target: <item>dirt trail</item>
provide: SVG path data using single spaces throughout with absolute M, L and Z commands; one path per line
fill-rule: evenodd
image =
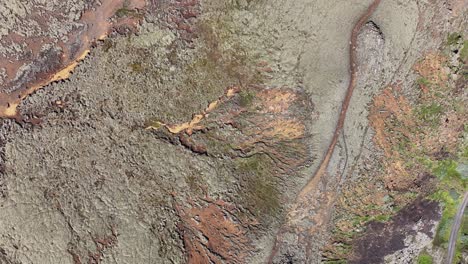
M 314 189 L 316 185 L 320 179 L 325 173 L 340 135 L 341 130 L 342 130 L 351 98 L 356 85 L 357 73 L 357 63 L 356 65 L 357 57 L 356 51 L 357 47 L 357 38 L 359 33 L 361 29 L 365 24 L 368 20 L 370 16 L 374 13 L 379 4 L 380 4 L 381 0 L 376 0 L 371 4 L 366 12 L 359 20 L 353 28 L 350 43 L 350 70 L 351 78 L 348 86 L 346 95 L 344 100 L 342 106 L 340 114 L 332 140 L 328 148 L 325 156 L 316 172 L 312 177 L 308 184 L 303 188 L 298 196 L 298 199 L 302 197 L 307 193 Z
M 318 186 L 323 176 L 325 175 L 341 132 L 343 128 L 346 115 L 356 84 L 357 76 L 357 41 L 358 35 L 362 28 L 368 21 L 371 15 L 374 13 L 381 2 L 381 0 L 376 0 L 370 4 L 370 5 L 364 14 L 360 18 L 353 28 L 350 40 L 349 52 L 350 60 L 350 78 L 345 97 L 342 104 L 341 110 L 333 136 L 330 144 L 323 159 L 311 179 L 296 198 L 296 201 L 291 211 L 293 213 L 301 209 L 302 201 L 307 198 L 309 194 L 318 191 Z M 271 263 L 278 250 L 279 245 L 281 241 L 281 234 L 285 231 L 280 229 L 277 236 L 276 241 L 268 262 Z M 328 199 L 331 201 L 334 199 Z
M 445 263 L 449 264 L 453 263 L 453 260 L 455 252 L 457 238 L 460 227 L 463 217 L 466 206 L 467 208 L 468 202 L 468 192 L 466 192 L 463 200 L 459 207 L 453 223 L 449 241 L 448 246 L 447 258 L 447 262 Z

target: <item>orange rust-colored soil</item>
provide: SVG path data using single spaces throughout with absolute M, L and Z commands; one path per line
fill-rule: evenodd
M 240 156 L 249 156 L 259 153 L 267 153 L 282 169 L 287 170 L 301 166 L 311 159 L 306 145 L 303 141 L 308 137 L 306 130 L 307 120 L 301 112 L 297 112 L 297 108 L 305 113 L 312 110 L 312 106 L 303 93 L 286 88 L 274 89 L 268 89 L 261 87 L 238 88 L 238 87 L 228 89 L 224 95 L 209 105 L 202 113 L 194 115 L 191 121 L 180 124 L 167 124 L 158 121 L 150 123 L 147 129 L 159 130 L 163 127 L 179 139 L 183 145 L 195 152 L 212 155 L 225 154 L 235 157 Z
M 215 201 L 208 199 L 205 205 L 194 205 L 188 208 L 179 206 L 175 206 L 180 218 L 179 231 L 183 239 L 186 250 L 188 254 L 188 263 L 245 263 L 246 258 L 249 256 L 252 245 L 250 240 L 247 236 L 248 228 L 240 223 L 234 216 L 235 207 L 221 200 Z
M 178 145 L 182 145 L 193 152 L 214 157 L 222 156 L 228 166 L 233 166 L 233 175 L 239 183 L 239 193 L 230 198 L 235 205 L 230 205 L 220 200 L 215 201 L 205 198 L 197 198 L 189 199 L 191 207 L 177 206 L 181 222 L 179 226 L 189 263 L 246 263 L 248 255 L 253 252 L 255 247 L 247 236 L 247 230 L 251 237 L 255 237 L 255 230 L 266 228 L 282 207 L 283 201 L 290 200 L 279 191 L 282 187 L 277 185 L 281 178 L 295 176 L 299 168 L 307 164 L 312 156 L 305 141 L 309 135 L 306 128 L 310 121 L 308 113 L 312 113 L 312 105 L 303 91 L 286 88 L 271 89 L 259 86 L 242 87 L 234 87 L 227 89 L 223 96 L 211 103 L 190 121 L 180 124 L 167 124 L 157 121 L 146 127 L 162 138 Z M 193 188 L 202 191 L 205 196 L 210 196 L 210 186 L 196 184 Z

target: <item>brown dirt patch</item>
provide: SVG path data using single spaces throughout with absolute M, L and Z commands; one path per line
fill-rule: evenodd
M 398 94 L 399 88 L 387 87 L 382 93 L 374 98 L 374 104 L 371 109 L 371 113 L 369 117 L 370 123 L 375 131 L 374 141 L 378 147 L 382 149 L 386 158 L 382 160 L 386 171 L 384 178 L 384 183 L 385 187 L 391 190 L 402 189 L 410 189 L 417 175 L 407 170 L 404 165 L 405 160 L 402 156 L 399 146 L 404 142 L 419 142 L 419 136 L 414 130 L 415 124 L 415 119 L 413 115 L 413 108 L 405 97 Z M 401 146 L 411 152 L 415 150 L 412 145 Z
M 425 56 L 425 58 L 415 65 L 413 68 L 417 73 L 423 77 L 428 79 L 431 83 L 437 85 L 441 85 L 448 80 L 448 71 L 445 70 L 444 65 L 446 61 L 446 57 L 438 53 L 430 53 Z
M 401 123 L 406 126 L 410 126 L 414 125 L 414 120 L 411 119 L 412 109 L 407 99 L 402 96 L 395 96 L 394 87 L 389 86 L 373 99 L 374 101 L 369 118 L 371 125 L 375 130 L 374 142 L 384 151 L 386 157 L 390 157 L 398 153 L 392 149 L 398 139 L 395 139 L 386 128 L 391 125 L 389 122 L 391 118 L 394 123 Z M 406 136 L 411 136 L 410 132 L 400 128 L 396 128 Z

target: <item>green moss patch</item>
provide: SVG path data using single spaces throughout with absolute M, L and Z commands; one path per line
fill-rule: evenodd
M 460 245 L 459 250 L 464 252 L 468 252 L 468 214 L 466 211 L 463 218 L 463 220 L 460 233 Z
M 451 227 L 452 225 L 454 216 L 456 215 L 457 207 L 460 201 L 460 198 L 454 198 L 449 191 L 442 191 L 442 190 L 435 193 L 432 197 L 433 198 L 441 202 L 444 208 L 442 213 L 442 217 L 439 223 L 434 241 L 434 245 L 439 246 L 446 247 L 449 240 Z
M 237 161 L 237 170 L 242 175 L 243 183 L 242 190 L 239 190 L 242 204 L 254 215 L 260 218 L 261 220 L 266 221 L 272 217 L 276 217 L 279 212 L 281 207 L 280 202 L 280 194 L 278 188 L 278 182 L 272 171 L 274 164 L 268 156 L 262 154 L 258 154 L 247 158 L 239 158 Z
M 119 17 L 118 18 L 130 17 L 139 18 L 143 16 L 136 11 L 138 10 L 130 9 L 124 5 L 124 6 L 116 11 L 115 16 Z
M 255 93 L 253 91 L 247 90 L 242 90 L 239 94 L 239 104 L 243 107 L 247 107 L 251 105 L 255 97 Z
M 460 52 L 460 58 L 464 61 L 468 60 L 468 40 L 466 40 L 463 42 L 463 46 Z
M 433 172 L 440 180 L 445 181 L 460 181 L 461 184 L 462 182 L 461 174 L 457 171 L 458 163 L 452 160 L 443 160 L 439 162 L 438 162 L 434 169 L 433 168 Z
M 427 105 L 423 105 L 419 108 L 417 112 L 418 116 L 424 123 L 429 124 L 435 126 L 439 124 L 440 117 L 443 113 L 443 109 L 442 106 L 436 103 L 432 103 Z
M 462 35 L 461 34 L 457 32 L 452 32 L 454 33 L 450 33 L 447 38 L 447 45 L 454 45 L 458 43 L 458 40 L 459 42 L 462 38 Z
M 433 259 L 432 256 L 429 255 L 425 253 L 423 253 L 419 255 L 417 262 L 419 264 L 431 264 L 433 263 Z

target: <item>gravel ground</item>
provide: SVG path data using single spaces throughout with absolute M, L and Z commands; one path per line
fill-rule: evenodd
M 180 219 L 175 205 L 193 206 L 193 199 L 207 194 L 193 187 L 193 180 L 207 188 L 209 197 L 239 204 L 241 177 L 235 159 L 198 154 L 145 129 L 145 124 L 156 120 L 170 124 L 186 122 L 222 95 L 228 87 L 254 83 L 275 90 L 285 87 L 300 91 L 315 107 L 294 109 L 294 115 L 306 116 L 306 136 L 302 142 L 319 161 L 329 144 L 349 78 L 348 45 L 351 30 L 355 22 L 371 1 L 284 0 L 260 1 L 204 1 L 199 9 L 201 14 L 187 22 L 188 27 L 194 26 L 198 38 L 170 23 L 167 17 L 179 15 L 170 8 L 174 1 L 147 1 L 151 10 L 155 5 L 159 8 L 147 12 L 138 34 L 116 34 L 96 47 L 67 80 L 48 85 L 26 99 L 19 107 L 25 117 L 42 119 L 41 125 L 19 124 L 4 119 L 1 130 L 3 171 L 0 177 L 0 263 L 85 263 L 88 259 L 94 263 L 183 263 L 187 261 L 187 249 L 180 231 Z M 305 244 L 298 243 L 298 232 L 317 226 L 309 217 L 332 209 L 326 206 L 325 193 L 339 193 L 341 180 L 357 178 L 355 166 L 365 166 L 361 162 L 374 154 L 367 117 L 367 107 L 375 93 L 389 84 L 401 80 L 405 89 L 412 80 L 411 67 L 424 52 L 439 45 L 448 30 L 459 27 L 460 19 L 451 24 L 445 20 L 449 12 L 442 4 L 417 1 L 384 1 L 359 37 L 360 68 L 358 85 L 350 106 L 344 132 L 346 143 L 341 140 L 329 167 L 331 177 L 322 182 L 320 189 L 298 218 L 283 221 L 297 194 L 316 168 L 317 162 L 305 164 L 275 187 L 281 198 L 281 213 L 251 228 L 252 232 L 247 235 L 255 249 L 249 250 L 247 263 L 264 263 L 270 254 L 277 231 L 283 224 L 295 231 L 287 235 L 274 259 L 278 264 L 293 258 L 298 263 L 316 263 L 306 257 L 306 250 L 319 264 L 321 247 L 327 238 L 327 221 L 320 225 L 313 236 L 305 236 Z M 0 36 L 31 8 L 19 1 L 9 0 L 0 5 L 0 21 L 6 21 L 0 29 Z M 90 3 L 67 1 L 71 19 Z M 4 45 L 0 45 L 0 54 L 8 52 Z M 336 176 L 344 170 L 345 179 Z

